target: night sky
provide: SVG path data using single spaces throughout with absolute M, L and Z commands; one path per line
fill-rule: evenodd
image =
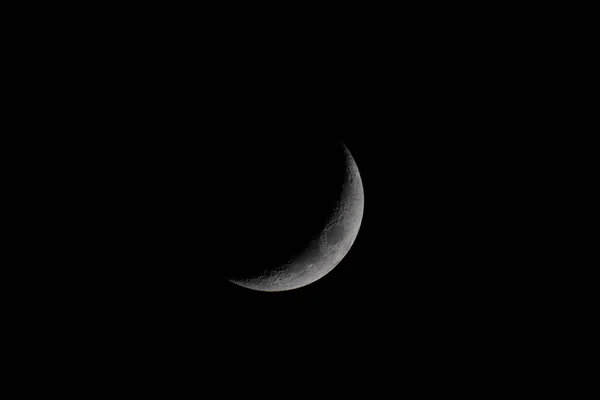
M 223 14 L 180 8 L 169 17 L 165 5 L 144 4 L 126 13 L 123 7 L 50 7 L 60 18 L 32 6 L 7 29 L 7 138 L 15 137 L 24 144 L 19 150 L 7 143 L 5 177 L 19 182 L 16 188 L 5 186 L 4 197 L 17 198 L 23 209 L 4 207 L 8 218 L 18 220 L 18 231 L 7 225 L 8 239 L 16 239 L 16 262 L 5 256 L 5 308 L 17 318 L 2 325 L 9 334 L 5 347 L 19 362 L 7 361 L 8 370 L 19 377 L 19 390 L 63 388 L 95 393 L 117 383 L 127 383 L 135 393 L 164 384 L 170 399 L 183 387 L 202 398 L 361 399 L 470 397 L 485 399 L 505 388 L 513 394 L 525 392 L 508 384 L 530 382 L 535 393 L 562 381 L 562 371 L 578 363 L 560 361 L 560 353 L 588 355 L 562 332 L 593 332 L 556 317 L 561 312 L 581 321 L 593 321 L 592 312 L 578 318 L 587 301 L 571 295 L 586 277 L 564 283 L 582 255 L 562 244 L 562 237 L 586 232 L 561 228 L 561 220 L 591 222 L 563 199 L 579 201 L 576 191 L 556 184 L 562 178 L 574 186 L 593 188 L 593 179 L 579 185 L 583 169 L 570 172 L 571 162 L 560 149 L 583 119 L 564 114 L 565 126 L 555 126 L 563 102 L 578 104 L 560 88 L 582 87 L 561 62 L 578 70 L 577 48 L 560 19 L 545 14 L 552 6 L 538 6 L 529 14 L 519 7 L 422 3 L 417 13 L 408 4 L 366 12 L 368 5 L 343 3 L 328 13 L 298 4 L 289 14 L 272 5 L 262 7 L 267 24 L 231 3 Z M 356 161 L 363 182 L 365 206 L 360 232 L 348 254 L 328 275 L 305 287 L 285 292 L 256 292 L 228 282 L 221 274 L 230 266 L 259 265 L 273 253 L 273 236 L 281 243 L 286 237 L 266 228 L 264 211 L 279 204 L 272 196 L 287 175 L 267 162 L 270 148 L 295 139 L 318 148 L 322 141 L 342 140 Z M 303 10 L 322 20 L 317 25 L 309 18 L 290 24 Z M 564 58 L 559 46 L 574 47 Z M 570 155 L 576 155 L 584 145 L 581 141 Z M 318 193 L 302 195 L 318 201 Z M 554 258 L 562 249 L 569 257 Z
M 225 376 L 235 376 L 234 364 L 245 371 L 268 365 L 276 369 L 282 360 L 315 363 L 326 372 L 330 365 L 351 365 L 358 358 L 410 359 L 413 371 L 427 364 L 429 358 L 455 360 L 465 343 L 472 347 L 493 335 L 504 337 L 512 335 L 500 321 L 517 316 L 525 319 L 528 312 L 513 313 L 529 284 L 522 274 L 523 259 L 510 258 L 505 250 L 515 241 L 501 226 L 510 216 L 505 205 L 518 200 L 505 190 L 499 173 L 509 165 L 494 149 L 507 138 L 482 106 L 465 109 L 459 98 L 447 107 L 441 107 L 435 79 L 425 87 L 420 79 L 406 85 L 397 98 L 349 85 L 334 98 L 311 91 L 288 102 L 277 96 L 244 107 L 216 105 L 210 96 L 195 104 L 188 95 L 176 101 L 167 96 L 151 97 L 133 107 L 129 98 L 108 102 L 102 96 L 98 108 L 83 107 L 76 121 L 69 120 L 75 130 L 91 125 L 88 135 L 51 139 L 69 157 L 54 157 L 62 169 L 47 174 L 52 186 L 42 195 L 58 199 L 65 213 L 52 212 L 67 236 L 53 249 L 61 266 L 44 270 L 53 284 L 52 299 L 61 299 L 47 310 L 94 336 L 97 344 L 108 350 L 136 348 L 142 357 L 154 357 L 153 348 L 172 348 L 179 354 L 193 354 L 194 361 L 209 357 L 211 368 L 224 370 Z M 331 273 L 307 287 L 283 293 L 260 293 L 239 287 L 219 277 L 220 268 L 232 262 L 260 263 L 260 258 L 245 258 L 244 250 L 263 233 L 260 221 L 244 225 L 243 205 L 256 194 L 245 176 L 245 190 L 239 190 L 234 181 L 248 170 L 237 157 L 258 143 L 267 147 L 271 137 L 301 137 L 318 145 L 319 137 L 343 139 L 358 165 L 364 186 L 365 208 L 361 229 L 351 251 Z M 384 82 L 373 81 L 374 87 L 385 88 Z M 487 123 L 487 137 L 480 135 Z
M 366 370 L 382 360 L 393 363 L 409 358 L 403 369 L 419 371 L 433 358 L 449 369 L 466 342 L 472 349 L 492 335 L 506 337 L 512 335 L 500 321 L 511 316 L 527 286 L 520 269 L 525 261 L 509 257 L 505 249 L 516 244 L 503 223 L 511 218 L 508 205 L 518 202 L 515 192 L 504 190 L 501 175 L 511 164 L 498 151 L 510 139 L 499 115 L 479 99 L 480 85 L 465 86 L 451 65 L 439 70 L 440 60 L 421 58 L 416 48 L 400 67 L 392 65 L 390 51 L 367 46 L 361 62 L 334 54 L 337 63 L 294 63 L 295 53 L 264 70 L 247 60 L 239 75 L 233 62 L 225 70 L 214 64 L 200 75 L 190 64 L 171 62 L 182 69 L 153 82 L 153 71 L 117 69 L 118 80 L 103 72 L 103 81 L 89 80 L 84 92 L 96 94 L 92 105 L 75 100 L 67 128 L 87 134 L 50 140 L 69 157 L 55 157 L 60 173 L 47 173 L 53 185 L 43 196 L 54 196 L 72 217 L 68 224 L 54 213 L 69 236 L 60 243 L 61 267 L 45 273 L 64 288 L 53 294 L 63 306 L 52 307 L 82 329 L 120 348 L 136 347 L 144 357 L 154 357 L 154 346 L 194 357 L 190 364 L 209 358 L 210 369 L 235 379 L 265 365 L 275 369 L 286 362 L 315 364 L 307 372 L 322 379 L 334 365 L 359 363 Z M 258 200 L 243 158 L 269 146 L 270 138 L 298 137 L 319 146 L 319 138 L 342 139 L 357 162 L 364 186 L 365 206 L 361 229 L 351 251 L 331 273 L 304 288 L 280 293 L 255 292 L 232 284 L 219 276 L 224 266 L 234 262 L 260 263 L 261 250 L 268 254 L 269 246 L 254 247 L 265 234 L 258 217 L 246 213 L 243 206 Z M 493 342 L 500 351 L 505 342 Z
M 256 313 L 266 326 L 278 325 L 278 319 L 293 321 L 297 313 L 306 315 L 306 331 L 336 320 L 335 327 L 362 325 L 374 319 L 386 325 L 402 319 L 426 323 L 483 314 L 485 308 L 498 306 L 496 300 L 488 296 L 499 288 L 493 277 L 500 260 L 498 253 L 488 251 L 491 245 L 480 232 L 487 214 L 485 176 L 473 166 L 467 135 L 453 136 L 431 133 L 446 124 L 450 115 L 439 114 L 435 123 L 427 120 L 428 115 L 407 104 L 398 120 L 381 117 L 382 103 L 362 107 L 340 107 L 300 118 L 296 112 L 265 123 L 265 113 L 222 126 L 211 120 L 212 131 L 189 118 L 176 123 L 185 134 L 161 135 L 163 118 L 145 123 L 149 131 L 110 139 L 103 135 L 83 157 L 92 170 L 81 170 L 78 206 L 87 217 L 79 223 L 97 227 L 94 241 L 83 235 L 78 257 L 89 260 L 90 268 L 81 272 L 85 284 L 78 287 L 96 308 L 107 309 L 126 320 L 133 314 L 140 318 L 165 318 L 173 323 L 191 323 L 202 318 L 216 334 L 235 320 L 234 314 L 249 319 Z M 220 269 L 229 262 L 260 263 L 260 259 L 246 259 L 244 251 L 264 233 L 256 217 L 249 218 L 255 225 L 244 224 L 248 219 L 242 212 L 248 196 L 256 197 L 246 176 L 243 190 L 237 189 L 234 178 L 245 172 L 237 156 L 252 148 L 252 143 L 268 144 L 270 135 L 285 135 L 280 131 L 294 120 L 303 121 L 289 131 L 319 144 L 319 136 L 342 139 L 353 155 L 361 173 L 365 195 L 365 209 L 361 229 L 348 255 L 331 273 L 307 287 L 283 293 L 263 293 L 241 288 L 219 277 Z M 234 126 L 245 132 L 240 138 L 230 133 Z M 269 250 L 267 244 L 253 254 Z M 107 290 L 112 295 L 97 295 Z

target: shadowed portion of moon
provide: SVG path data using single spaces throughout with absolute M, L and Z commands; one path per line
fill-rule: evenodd
M 244 287 L 261 291 L 284 291 L 298 288 L 316 281 L 331 271 L 347 254 L 356 238 L 361 224 L 364 207 L 364 196 L 361 178 L 356 163 L 343 142 L 331 140 L 305 141 L 297 140 L 281 140 L 262 146 L 252 143 L 248 151 L 236 155 L 236 162 L 243 164 L 242 175 L 233 180 L 240 190 L 238 207 L 235 211 L 239 212 L 238 236 L 242 245 L 231 244 L 237 250 L 222 267 L 224 276 L 232 282 Z M 236 220 L 229 215 L 228 220 Z

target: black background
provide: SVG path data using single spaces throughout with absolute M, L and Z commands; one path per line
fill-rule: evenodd
M 269 348 L 296 348 L 292 352 L 313 351 L 357 352 L 393 351 L 400 340 L 413 352 L 416 348 L 457 350 L 442 343 L 480 340 L 488 332 L 498 333 L 500 321 L 515 307 L 523 275 L 506 260 L 503 251 L 507 239 L 499 221 L 502 215 L 494 168 L 486 158 L 496 157 L 476 134 L 463 126 L 477 121 L 455 109 L 428 108 L 414 113 L 398 104 L 397 112 L 382 116 L 382 107 L 390 107 L 390 97 L 366 101 L 362 91 L 358 97 L 330 108 L 296 127 L 292 122 L 298 111 L 255 112 L 253 106 L 239 113 L 252 115 L 221 128 L 213 117 L 206 122 L 184 119 L 175 122 L 188 132 L 184 135 L 165 136 L 162 129 L 176 118 L 160 118 L 157 124 L 145 122 L 140 133 L 119 135 L 81 155 L 94 170 L 77 171 L 77 196 L 70 204 L 79 210 L 75 234 L 76 251 L 68 255 L 75 267 L 64 268 L 64 281 L 69 287 L 66 302 L 76 296 L 80 301 L 70 304 L 81 318 L 110 331 L 123 330 L 143 342 L 154 335 L 181 336 L 181 344 L 203 337 L 203 347 L 210 343 L 229 356 L 234 349 L 261 353 Z M 281 135 L 288 123 L 297 136 L 305 130 L 317 146 L 319 135 L 341 138 L 353 154 L 361 172 L 365 193 L 365 213 L 361 230 L 349 254 L 330 274 L 305 288 L 283 293 L 261 293 L 238 287 L 218 276 L 223 265 L 244 257 L 236 252 L 247 247 L 248 235 L 265 235 L 261 228 L 241 225 L 235 208 L 251 193 L 241 192 L 227 180 L 239 173 L 237 160 L 222 165 L 228 151 L 239 152 L 236 140 L 247 145 L 256 137 L 261 143 L 268 142 L 268 135 Z M 246 130 L 243 140 L 230 133 L 232 129 Z M 132 119 L 115 118 L 115 125 Z M 227 115 L 240 111 L 232 106 Z M 269 129 L 262 130 L 267 118 Z M 313 98 L 301 97 L 307 103 Z
M 520 124 L 518 114 L 526 111 L 515 102 L 512 72 L 517 66 L 497 57 L 492 36 L 469 42 L 415 27 L 400 32 L 400 40 L 365 40 L 359 35 L 303 48 L 288 42 L 260 47 L 234 40 L 244 51 L 209 41 L 190 50 L 186 42 L 125 41 L 120 37 L 102 50 L 107 38 L 82 37 L 80 45 L 56 49 L 44 58 L 46 77 L 38 101 L 52 103 L 54 109 L 37 119 L 58 134 L 32 141 L 51 162 L 37 171 L 46 230 L 37 234 L 54 239 L 42 255 L 54 266 L 34 275 L 48 302 L 35 304 L 52 318 L 45 328 L 71 326 L 69 340 L 93 343 L 97 350 L 144 362 L 178 355 L 185 370 L 204 363 L 228 385 L 277 373 L 285 387 L 287 372 L 305 371 L 321 380 L 335 369 L 354 377 L 374 365 L 383 379 L 395 379 L 399 373 L 382 365 L 400 363 L 403 377 L 434 369 L 451 370 L 469 349 L 472 364 L 493 352 L 511 351 L 511 341 L 524 335 L 520 328 L 537 316 L 538 301 L 531 290 L 537 272 L 523 267 L 532 261 L 519 256 L 518 248 L 528 246 L 528 219 L 520 220 L 521 235 L 515 235 L 513 218 L 532 205 L 523 202 L 521 189 L 535 179 L 514 180 L 516 159 L 530 150 L 520 134 L 531 127 Z M 236 195 L 229 181 L 233 171 L 222 163 L 230 148 L 235 154 L 254 139 L 266 142 L 271 135 L 342 138 L 355 158 L 364 181 L 365 211 L 361 230 L 349 254 L 328 276 L 304 288 L 284 293 L 262 293 L 240 288 L 219 277 L 219 269 L 252 232 L 252 227 L 236 225 L 230 202 L 244 201 L 244 195 L 216 196 L 222 190 Z

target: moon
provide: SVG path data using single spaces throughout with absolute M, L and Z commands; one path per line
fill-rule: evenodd
M 269 195 L 259 198 L 264 210 L 276 213 L 275 223 L 264 231 L 273 233 L 265 236 L 262 252 L 253 252 L 253 259 L 246 260 L 247 266 L 240 265 L 225 277 L 231 282 L 248 289 L 266 292 L 282 292 L 300 288 L 319 280 L 333 270 L 346 256 L 355 242 L 361 226 L 364 210 L 364 191 L 361 176 L 355 160 L 343 142 L 337 141 L 332 145 L 327 147 L 318 154 L 311 154 L 316 145 L 304 146 L 300 152 L 295 148 L 267 164 L 265 170 L 281 169 L 285 175 L 278 175 L 276 190 L 268 190 Z M 264 213 L 258 212 L 255 224 L 265 224 Z M 288 173 L 285 167 L 291 163 L 295 172 Z M 272 252 L 278 252 L 278 257 L 268 257 Z M 260 192 L 260 185 L 253 190 Z

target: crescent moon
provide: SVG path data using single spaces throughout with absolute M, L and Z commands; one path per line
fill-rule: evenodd
M 364 210 L 364 193 L 362 179 L 357 165 L 350 152 L 345 145 L 341 143 L 343 154 L 343 170 L 344 178 L 336 200 L 333 205 L 330 215 L 323 222 L 319 233 L 312 238 L 304 249 L 292 255 L 287 261 L 280 264 L 275 268 L 264 270 L 260 274 L 248 277 L 240 277 L 228 278 L 232 283 L 253 290 L 268 292 L 275 292 L 286 291 L 300 288 L 319 280 L 333 270 L 344 258 L 348 254 L 356 239 L 361 226 Z

